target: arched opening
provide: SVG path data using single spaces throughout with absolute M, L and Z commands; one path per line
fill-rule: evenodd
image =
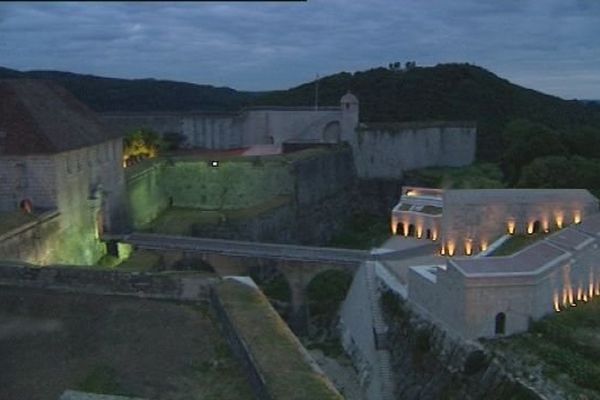
M 540 221 L 537 220 L 533 222 L 532 229 L 532 233 L 535 234 L 540 232 L 541 230 L 541 225 Z
M 284 319 L 286 319 L 288 315 L 291 302 L 291 288 L 285 275 L 277 268 L 274 265 L 269 264 L 265 265 L 258 265 L 249 268 L 248 273 L 267 297 L 273 306 Z
M 33 208 L 32 203 L 30 199 L 24 199 L 19 203 L 19 208 L 25 213 L 27 214 L 31 214 L 33 210 Z
M 308 315 L 308 332 L 309 336 L 317 338 L 333 339 L 336 334 L 336 329 L 338 321 L 337 316 L 342 303 L 343 302 L 352 283 L 353 275 L 349 270 L 327 270 L 316 275 L 309 283 L 306 290 L 306 299 Z
M 339 121 L 332 121 L 327 124 L 324 128 L 322 134 L 322 138 L 323 142 L 328 143 L 337 143 L 340 141 L 341 131 L 341 127 Z
M 495 320 L 495 334 L 497 335 L 501 335 L 505 334 L 506 317 L 505 313 L 501 312 L 496 315 Z
M 404 235 L 404 230 L 405 226 L 404 223 L 401 222 L 397 224 L 396 230 L 396 234 L 399 235 Z
M 428 239 L 432 239 L 431 229 L 427 229 L 426 232 L 426 238 Z
M 415 236 L 415 225 L 413 224 L 409 224 L 408 227 L 408 231 L 407 236 Z

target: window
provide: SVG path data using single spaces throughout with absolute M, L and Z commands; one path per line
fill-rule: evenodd
M 0 154 L 4 153 L 5 151 L 6 143 L 6 139 L 7 135 L 6 131 L 0 130 Z
M 72 173 L 71 156 L 67 154 L 65 158 L 66 164 L 66 170 L 68 174 Z
M 505 313 L 501 312 L 496 315 L 495 320 L 495 334 L 497 335 L 501 335 L 505 334 L 506 317 Z
M 14 166 L 16 167 L 17 183 L 17 189 L 24 189 L 28 187 L 28 181 L 26 165 L 25 163 L 18 163 Z

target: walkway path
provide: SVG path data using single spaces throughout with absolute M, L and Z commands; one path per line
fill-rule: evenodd
M 145 249 L 158 250 L 179 250 L 188 252 L 211 253 L 242 257 L 250 257 L 319 262 L 325 262 L 339 264 L 359 264 L 370 257 L 369 251 L 334 248 L 303 246 L 295 245 L 240 241 L 176 236 L 157 234 L 135 233 L 126 235 L 112 235 L 104 238 L 108 240 L 115 240 Z

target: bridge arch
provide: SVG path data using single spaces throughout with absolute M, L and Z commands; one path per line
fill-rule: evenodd
M 308 283 L 306 287 L 306 303 L 309 325 L 309 329 L 314 329 L 317 331 L 308 333 L 326 334 L 336 328 L 330 324 L 337 324 L 336 316 L 343 301 L 344 300 L 353 280 L 353 273 L 347 269 L 333 268 L 318 272 Z
M 248 267 L 248 274 L 260 288 L 280 315 L 285 319 L 289 316 L 292 299 L 292 292 L 290 283 L 286 275 L 277 267 L 276 263 L 264 263 Z

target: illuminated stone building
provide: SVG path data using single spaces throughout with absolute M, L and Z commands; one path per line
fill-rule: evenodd
M 543 231 L 547 232 L 561 228 L 572 223 L 578 223 L 587 216 L 598 212 L 598 200 L 585 189 L 492 189 L 450 190 L 410 187 L 404 187 L 400 201 L 393 209 L 391 219 L 391 229 L 396 234 L 434 240 L 439 240 L 441 253 L 445 255 L 473 255 L 486 250 L 490 244 L 505 234 L 530 234 Z
M 468 339 L 516 333 L 527 330 L 530 322 L 550 313 L 562 311 L 600 295 L 600 216 L 597 199 L 585 189 L 524 189 L 444 190 L 404 187 L 400 201 L 393 210 L 391 219 L 392 229 L 396 234 L 439 241 L 441 254 L 447 257 L 436 265 L 412 266 L 408 268 L 407 299 L 417 311 L 446 328 Z M 534 243 L 509 256 L 493 256 L 493 248 L 511 235 L 528 235 L 536 233 L 548 233 Z M 423 234 L 423 230 L 431 230 L 431 235 Z
M 52 262 L 75 263 L 94 263 L 103 253 L 103 246 L 97 238 L 103 230 L 116 230 L 124 220 L 121 215 L 124 184 L 122 161 L 122 138 L 104 127 L 96 115 L 63 88 L 48 82 L 28 80 L 0 80 L 0 211 L 8 221 L 10 215 L 30 213 L 33 217 L 26 229 L 0 229 L 0 258 L 23 260 L 43 264 Z
M 510 256 L 462 257 L 447 258 L 446 265 L 409 267 L 408 300 L 415 309 L 439 324 L 467 339 L 517 333 L 528 329 L 530 322 L 550 313 L 564 311 L 600 296 L 600 212 L 578 224 L 574 224 L 550 235 Z

